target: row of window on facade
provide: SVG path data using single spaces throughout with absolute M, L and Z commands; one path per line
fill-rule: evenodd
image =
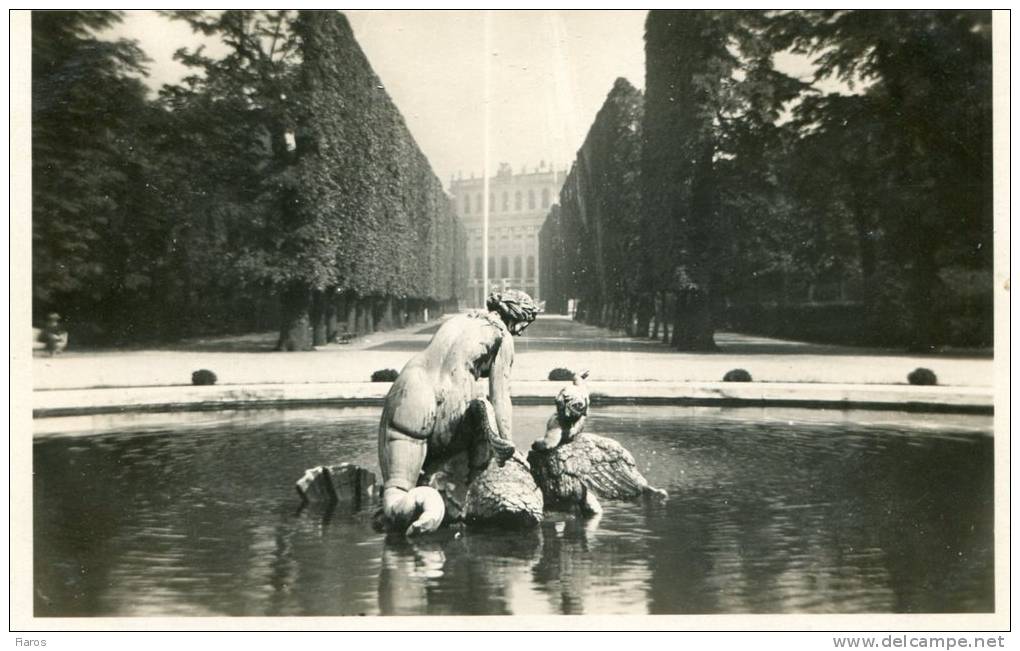
M 531 279 L 535 278 L 535 256 L 528 256 L 526 260 L 526 269 L 524 269 L 522 264 L 523 260 L 521 256 L 518 256 L 513 259 L 513 274 L 510 273 L 510 258 L 505 256 L 500 259 L 500 272 L 498 277 L 496 273 L 496 257 L 488 257 L 488 274 L 490 278 L 515 278 L 520 279 L 524 278 Z M 476 257 L 474 263 L 474 277 L 477 279 L 483 279 L 482 257 Z
M 470 214 L 472 210 L 472 196 L 474 197 L 474 210 L 477 214 L 482 212 L 482 193 L 472 195 L 464 195 L 463 210 L 464 214 Z M 523 211 L 524 197 L 523 192 L 518 190 L 514 194 L 514 211 Z M 550 206 L 550 188 L 542 188 L 541 193 L 541 208 L 545 209 Z M 529 211 L 536 209 L 536 195 L 534 189 L 529 189 L 527 193 L 527 202 Z M 502 192 L 501 212 L 510 212 L 510 192 Z M 489 212 L 497 212 L 496 193 L 489 193 Z
M 535 226 L 511 226 L 511 227 L 491 228 L 489 234 L 490 241 L 497 238 L 502 239 L 525 239 L 534 240 L 538 234 L 539 227 Z M 468 234 L 479 242 L 482 238 L 482 229 L 471 229 Z

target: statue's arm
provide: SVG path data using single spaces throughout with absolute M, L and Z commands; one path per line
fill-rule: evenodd
M 536 440 L 532 443 L 532 448 L 536 450 L 544 450 L 553 449 L 560 444 L 562 436 L 562 428 L 560 424 L 558 416 L 555 414 L 548 420 L 544 437 Z
M 499 433 L 502 438 L 512 441 L 512 405 L 510 395 L 510 377 L 514 354 L 514 346 L 511 334 L 505 334 L 503 337 L 491 369 L 489 378 L 490 400 L 494 409 Z
M 572 440 L 583 431 L 586 423 L 587 415 L 581 415 L 571 426 L 568 433 L 567 440 Z

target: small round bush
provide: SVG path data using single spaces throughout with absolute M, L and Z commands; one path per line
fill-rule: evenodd
M 937 384 L 937 378 L 934 372 L 927 368 L 920 367 L 909 373 L 907 377 L 908 381 L 911 385 L 920 385 L 929 386 Z
M 572 381 L 575 376 L 574 372 L 568 369 L 560 367 L 558 367 L 551 370 L 548 377 L 549 381 Z
M 372 373 L 371 380 L 373 382 L 394 382 L 398 376 L 398 372 L 394 369 L 381 369 Z
M 724 375 L 723 380 L 725 382 L 752 382 L 752 377 L 748 371 L 744 369 L 737 368 L 729 371 Z
M 192 373 L 192 385 L 214 385 L 217 381 L 217 377 L 215 373 L 207 369 L 200 369 Z

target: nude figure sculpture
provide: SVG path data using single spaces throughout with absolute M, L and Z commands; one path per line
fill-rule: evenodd
M 443 521 L 446 503 L 434 487 L 418 485 L 422 475 L 458 453 L 467 451 L 470 480 L 487 467 L 492 455 L 502 463 L 517 453 L 511 437 L 510 373 L 514 355 L 513 336 L 519 335 L 535 318 L 539 310 L 527 294 L 513 289 L 489 295 L 485 310 L 452 317 L 439 328 L 426 349 L 411 359 L 394 382 L 386 398 L 379 430 L 379 458 L 383 481 L 383 515 L 387 528 L 402 529 L 409 535 L 435 531 Z M 475 383 L 478 378 L 489 378 L 489 396 L 475 399 Z

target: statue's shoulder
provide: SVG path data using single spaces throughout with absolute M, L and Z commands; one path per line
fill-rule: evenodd
M 484 322 L 496 328 L 501 334 L 509 336 L 510 334 L 509 330 L 501 319 L 493 313 L 485 310 L 477 309 L 469 312 L 464 316 L 470 319 L 476 319 Z

